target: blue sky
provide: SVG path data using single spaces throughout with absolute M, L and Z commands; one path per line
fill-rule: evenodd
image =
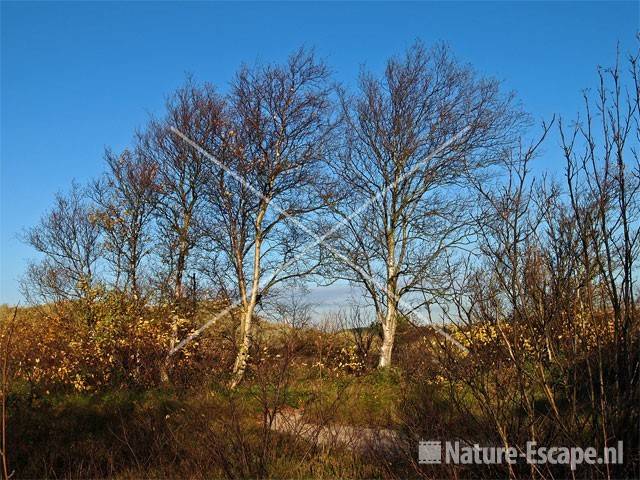
M 446 41 L 461 60 L 470 62 L 481 72 L 504 80 L 505 88 L 515 90 L 526 109 L 538 120 L 557 114 L 572 118 L 580 108 L 581 89 L 596 85 L 596 66 L 612 63 L 618 41 L 623 51 L 637 48 L 635 32 L 639 30 L 638 2 L 477 2 L 365 3 L 148 3 L 79 2 L 75 3 L 1 3 L 0 252 L 0 303 L 20 301 L 17 282 L 33 252 L 17 238 L 23 229 L 36 223 L 57 191 L 65 190 L 73 179 L 83 182 L 102 172 L 104 146 L 120 149 L 128 144 L 135 129 L 143 125 L 149 113 L 161 111 L 165 96 L 182 83 L 186 72 L 213 83 L 223 90 L 240 62 L 278 61 L 300 45 L 311 46 L 332 65 L 337 81 L 352 83 L 362 65 L 379 72 L 389 55 L 400 53 L 418 37 L 427 43 Z M 556 136 L 551 136 L 538 167 L 553 170 L 561 166 Z

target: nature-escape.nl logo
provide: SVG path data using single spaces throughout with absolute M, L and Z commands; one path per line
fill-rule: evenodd
M 513 447 L 483 446 L 456 441 L 420 441 L 418 451 L 418 464 L 455 464 L 472 465 L 515 464 L 521 459 L 530 464 L 570 465 L 571 469 L 575 470 L 577 465 L 586 464 L 590 465 L 599 464 L 623 464 L 623 441 L 618 441 L 616 445 L 604 447 L 600 456 L 595 447 L 580 448 L 582 447 L 540 446 L 534 441 L 526 442 L 524 451 Z

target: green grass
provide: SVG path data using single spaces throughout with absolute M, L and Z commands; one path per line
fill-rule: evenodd
M 158 389 L 145 391 L 113 390 L 99 394 L 57 393 L 33 400 L 21 393 L 12 395 L 9 423 L 12 467 L 23 477 L 60 477 L 149 476 L 148 468 L 155 469 L 157 476 L 192 476 L 199 471 L 204 477 L 224 475 L 211 452 L 202 454 L 202 445 L 231 444 L 232 410 L 241 420 L 239 427 L 250 451 L 260 452 L 262 389 L 258 384 L 246 383 L 232 393 L 221 383 L 210 388 L 181 391 Z M 283 396 L 283 406 L 305 409 L 311 421 L 322 418 L 337 423 L 387 426 L 392 419 L 400 383 L 398 377 L 391 373 L 374 373 L 357 378 L 333 378 L 294 380 Z M 274 454 L 268 457 L 268 470 L 255 470 L 256 474 L 271 476 L 332 478 L 344 476 L 376 476 L 375 467 L 365 464 L 353 453 L 336 448 L 321 452 L 310 461 L 304 442 L 293 450 L 287 450 L 289 439 L 282 437 L 284 455 Z M 267 392 L 271 403 L 276 390 L 269 385 Z

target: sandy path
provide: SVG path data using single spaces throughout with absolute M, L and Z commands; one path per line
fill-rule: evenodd
M 305 422 L 301 413 L 297 411 L 286 411 L 277 414 L 272 424 L 272 429 L 279 432 L 292 434 L 312 441 L 316 441 L 321 445 L 333 445 L 337 443 L 345 445 L 350 449 L 362 451 L 383 449 L 388 450 L 396 448 L 398 441 L 398 433 L 389 429 L 379 429 L 346 425 L 322 425 Z

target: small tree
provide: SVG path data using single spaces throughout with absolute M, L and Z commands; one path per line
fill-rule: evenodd
M 157 165 L 135 151 L 126 150 L 119 156 L 108 150 L 105 155 L 108 167 L 108 171 L 101 180 L 94 182 L 91 194 L 98 207 L 97 217 L 105 237 L 104 246 L 108 260 L 112 266 L 115 287 L 139 297 L 140 289 L 140 271 L 143 260 L 150 252 L 150 227 L 158 193 L 157 178 Z
M 614 67 L 598 69 L 599 85 L 594 95 L 584 94 L 584 117 L 569 127 L 561 123 L 560 130 L 566 164 L 566 181 L 570 210 L 574 218 L 580 246 L 576 260 L 580 264 L 582 276 L 578 294 L 586 315 L 594 318 L 594 312 L 611 317 L 615 344 L 611 369 L 603 365 L 602 352 L 595 367 L 600 375 L 593 389 L 604 389 L 604 371 L 613 378 L 615 387 L 609 398 L 602 398 L 599 405 L 601 418 L 609 417 L 613 432 L 604 428 L 601 434 L 605 446 L 613 434 L 618 438 L 627 437 L 628 425 L 638 419 L 637 406 L 640 394 L 640 345 L 638 330 L 635 277 L 637 272 L 640 231 L 640 158 L 639 154 L 640 128 L 640 54 L 637 49 L 629 58 L 626 69 L 621 68 L 617 57 Z
M 30 265 L 23 283 L 23 289 L 26 297 L 38 302 L 46 302 L 68 300 L 90 300 L 96 281 L 96 266 L 102 254 L 100 239 L 100 228 L 96 221 L 94 210 L 86 200 L 83 189 L 74 183 L 68 195 L 56 194 L 53 208 L 43 216 L 39 224 L 26 232 L 25 241 L 45 257 L 41 261 Z

